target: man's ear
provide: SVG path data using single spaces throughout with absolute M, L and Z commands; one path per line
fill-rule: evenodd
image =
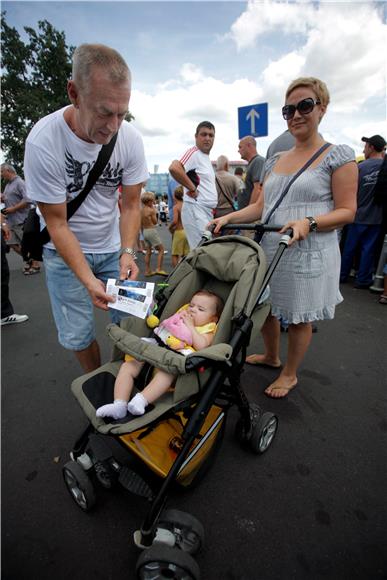
M 73 80 L 69 80 L 67 84 L 67 91 L 70 102 L 72 103 L 75 108 L 78 108 L 79 92 Z

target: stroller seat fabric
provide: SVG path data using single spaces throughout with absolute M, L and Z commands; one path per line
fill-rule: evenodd
M 112 360 L 95 371 L 80 377 L 73 382 L 72 391 L 92 424 L 101 433 L 121 434 L 130 433 L 154 421 L 182 402 L 199 393 L 210 376 L 211 367 L 203 372 L 195 371 L 188 372 L 187 361 L 192 357 L 202 357 L 210 361 L 232 364 L 232 349 L 229 343 L 236 319 L 243 313 L 254 321 L 254 334 L 259 331 L 269 311 L 269 303 L 260 304 L 256 308 L 256 302 L 266 270 L 265 256 L 260 246 L 250 239 L 239 236 L 224 236 L 205 243 L 191 252 L 175 269 L 167 280 L 168 286 L 161 291 L 166 302 L 161 313 L 156 312 L 161 321 L 170 316 L 191 299 L 192 295 L 202 287 L 219 295 L 225 304 L 212 345 L 187 357 L 158 345 L 145 342 L 140 338 L 151 336 L 153 331 L 147 326 L 145 321 L 134 317 L 125 318 L 119 327 L 112 324 L 108 326 L 108 333 L 114 344 Z M 140 417 L 133 418 L 129 416 L 121 420 L 108 422 L 95 416 L 96 407 L 113 400 L 114 381 L 126 353 L 153 366 L 178 375 L 174 390 L 163 395 L 150 410 Z

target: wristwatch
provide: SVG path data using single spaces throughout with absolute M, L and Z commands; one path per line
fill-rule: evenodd
M 135 260 L 136 256 L 136 253 L 134 249 L 130 247 L 124 247 L 126 248 L 121 248 L 119 255 L 120 258 L 123 254 L 128 254 L 134 258 Z
M 312 232 L 316 232 L 317 230 L 318 225 L 314 217 L 310 216 L 306 216 L 306 218 L 309 222 L 309 231 Z

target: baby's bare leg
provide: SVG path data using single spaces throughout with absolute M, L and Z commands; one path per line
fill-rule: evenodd
M 173 375 L 160 370 L 159 369 L 148 385 L 142 392 L 137 394 L 130 402 L 128 405 L 128 411 L 134 415 L 140 415 L 144 414 L 146 406 L 150 403 L 152 403 L 166 393 L 173 383 L 176 377 Z
M 134 380 L 139 374 L 144 363 L 136 361 L 135 359 L 123 363 L 120 368 L 119 372 L 117 376 L 114 388 L 114 402 L 100 407 L 96 410 L 96 415 L 100 417 L 111 417 L 115 419 L 120 419 L 126 416 L 127 410 L 127 404 L 133 388 Z

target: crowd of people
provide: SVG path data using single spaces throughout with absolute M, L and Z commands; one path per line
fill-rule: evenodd
M 327 111 L 330 98 L 326 84 L 317 78 L 298 78 L 285 91 L 282 113 L 288 129 L 272 143 L 265 158 L 258 153 L 256 139 L 248 135 L 239 141 L 238 152 L 246 165 L 231 173 L 227 156 L 218 156 L 215 172 L 210 157 L 216 134 L 214 123 L 201 121 L 195 131 L 195 144 L 171 162 L 168 201 L 144 190 L 148 175 L 142 136 L 126 119 L 131 92 L 131 73 L 122 55 L 107 46 L 84 44 L 74 51 L 72 76 L 67 88 L 70 105 L 48 115 L 36 123 L 26 140 L 24 165 L 25 183 L 8 163 L 1 166 L 2 178 L 8 183 L 3 193 L 2 242 L 20 254 L 24 222 L 31 203 L 36 205 L 42 227 L 47 227 L 50 237 L 43 250 L 43 262 L 51 305 L 60 344 L 74 353 L 86 373 L 98 368 L 102 362 L 95 332 L 93 307 L 109 310 L 114 322 L 120 322 L 120 311 L 107 307 L 115 300 L 105 292 L 107 278 L 135 279 L 140 275 L 136 253 L 141 248 L 145 253 L 145 276 L 167 276 L 163 264 L 165 249 L 158 231 L 159 225 L 167 224 L 171 235 L 172 266 L 176 266 L 190 250 L 201 244 L 203 232 L 211 226 L 218 235 L 223 225 L 256 222 L 283 224 L 283 231 L 292 227 L 293 238 L 271 281 L 271 312 L 262 329 L 265 352 L 248 356 L 246 363 L 278 369 L 280 374 L 265 391 L 269 397 L 284 398 L 297 385 L 299 368 L 311 341 L 313 322 L 334 318 L 335 308 L 342 300 L 339 283 L 347 280 L 353 266 L 357 266 L 356 287 L 370 287 L 386 221 L 386 142 L 381 136 L 363 137 L 365 161 L 358 167 L 354 151 L 345 144 L 334 145 L 326 142 L 318 128 Z M 80 193 L 102 147 L 115 140 L 110 157 L 91 190 L 73 216 L 67 221 L 67 203 Z M 278 234 L 266 233 L 260 241 L 268 259 L 272 258 L 278 243 Z M 1 325 L 27 320 L 16 316 L 5 292 L 8 303 L 2 307 Z M 288 327 L 288 346 L 286 360 L 281 362 L 279 354 L 281 323 Z M 40 261 L 30 260 L 24 264 L 24 274 L 29 275 L 40 273 Z M 129 389 L 119 395 L 126 408 Z M 155 271 L 151 267 L 153 252 L 157 253 Z M 379 301 L 387 303 L 386 287 Z M 342 229 L 342 258 L 339 244 Z

